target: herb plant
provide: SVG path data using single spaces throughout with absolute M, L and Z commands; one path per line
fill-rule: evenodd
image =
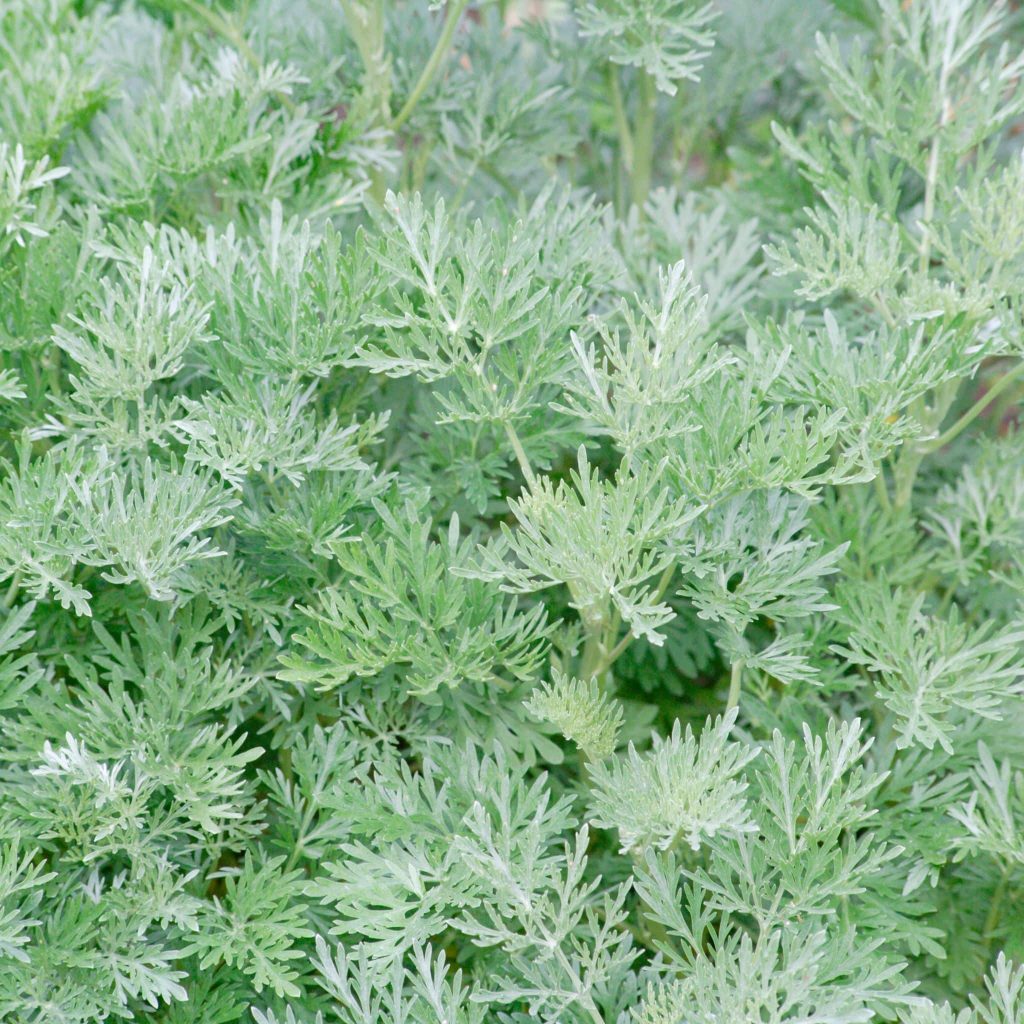
M 168 1024 L 870 1024 L 1023 1024 L 1024 999 L 1024 443 L 1017 419 L 1024 386 L 1024 21 L 1001 0 L 243 0 L 0 0 L 0 1021 L 21 1024 L 159 1021 Z

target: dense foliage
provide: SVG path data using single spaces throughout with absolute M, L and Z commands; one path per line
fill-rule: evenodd
M 856 1024 L 1020 1024 L 1024 1019 L 1024 444 L 1016 419 L 1024 385 L 1024 19 L 994 0 L 446 0 L 134 0 L 0 0 L 0 1021 L 24 1024 L 160 1021 L 170 1024 Z

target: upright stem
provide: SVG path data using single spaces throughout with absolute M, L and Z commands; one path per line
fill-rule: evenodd
M 462 183 L 456 193 L 451 205 L 453 209 L 460 207 L 465 197 L 467 191 L 480 164 L 480 157 L 475 157 L 464 174 Z
M 889 496 L 888 489 L 885 479 L 883 470 L 880 468 L 874 479 L 874 485 L 876 493 L 883 508 L 887 511 L 892 511 L 892 503 Z
M 903 452 L 893 469 L 893 480 L 895 487 L 894 504 L 898 509 L 908 505 L 913 495 L 913 485 L 926 455 L 935 450 L 928 441 L 921 444 L 912 444 L 905 446 Z M 919 411 L 919 417 L 929 432 L 936 429 L 946 416 L 959 388 L 959 380 L 950 380 L 936 389 L 934 406 L 930 409 L 926 407 Z
M 137 438 L 137 442 L 140 449 L 145 452 L 147 448 L 146 413 L 145 386 L 139 389 L 135 399 L 137 418 L 136 426 Z
M 185 7 L 209 25 L 207 26 L 231 44 L 251 67 L 258 71 L 262 68 L 262 62 L 245 38 L 240 28 L 225 16 L 195 0 L 183 0 Z M 287 96 L 281 93 L 278 97 L 280 103 L 292 113 L 296 110 L 295 103 Z
M 986 952 L 986 961 L 1000 920 L 1003 902 L 1006 894 L 1011 873 L 1009 867 L 1003 865 L 1000 878 L 992 897 L 992 901 L 983 927 L 982 934 Z
M 632 180 L 634 154 L 632 132 L 628 119 L 622 94 L 618 66 L 609 61 L 606 71 L 612 97 L 615 122 L 619 140 L 621 167 L 627 177 Z M 623 183 L 621 175 L 619 184 Z
M 732 665 L 729 691 L 727 700 L 726 711 L 730 711 L 738 706 L 741 691 L 742 673 L 744 666 L 744 659 L 737 659 Z
M 588 630 L 580 663 L 580 676 L 584 681 L 601 676 L 606 669 L 605 642 L 605 628 L 603 624 L 592 630 Z
M 903 453 L 894 467 L 893 473 L 895 486 L 893 503 L 896 508 L 904 508 L 910 504 L 917 473 L 924 456 L 924 452 L 917 448 L 908 448 Z
M 629 647 L 635 638 L 631 630 L 627 629 L 626 633 L 616 642 L 622 622 L 620 613 L 616 610 L 609 622 L 605 616 L 598 627 L 589 631 L 581 661 L 581 676 L 585 679 L 603 676 Z M 654 602 L 660 601 L 666 592 L 675 574 L 676 564 L 672 561 L 662 572 L 652 598 Z
M 942 135 L 953 114 L 948 94 L 948 85 L 954 25 L 951 21 L 939 74 L 938 86 L 939 122 L 932 137 L 925 173 L 924 194 L 919 251 L 919 273 L 925 275 L 929 271 L 932 233 L 932 222 L 934 218 L 938 183 Z M 905 449 L 894 470 L 895 496 L 895 505 L 901 508 L 910 502 L 917 473 L 925 454 L 925 448 L 915 445 Z M 933 426 L 937 426 L 943 419 L 955 396 L 955 390 L 946 399 L 937 397 L 931 418 Z
M 13 574 L 2 604 L 3 609 L 9 609 L 13 604 L 18 593 L 22 577 L 22 570 L 18 569 Z
M 505 428 L 506 434 L 515 454 L 521 470 L 528 486 L 533 489 L 536 483 L 536 479 L 529 462 L 528 458 L 516 431 L 510 422 L 505 422 Z
M 469 0 L 450 0 L 441 33 L 429 58 L 413 88 L 398 114 L 394 117 L 391 123 L 392 130 L 397 130 L 411 115 L 445 59 L 460 18 Z
M 373 126 L 388 127 L 390 122 L 391 80 L 391 66 L 385 47 L 384 33 L 385 25 L 384 18 L 385 0 L 340 0 L 348 30 L 358 49 L 363 65 L 362 99 L 371 116 Z M 386 191 L 386 184 L 382 171 L 378 168 L 371 172 L 371 194 L 377 202 L 382 202 Z
M 1006 373 L 953 424 L 939 436 L 921 445 L 921 449 L 926 452 L 936 451 L 952 441 L 1008 387 L 1024 373 L 1024 360 Z
M 925 179 L 925 188 L 922 218 L 922 234 L 919 252 L 919 269 L 922 274 L 927 272 L 929 266 L 931 242 L 931 223 L 934 216 L 942 134 L 952 117 L 952 107 L 948 93 L 949 74 L 952 55 L 951 50 L 954 39 L 955 19 L 949 25 L 946 45 L 939 73 L 938 88 L 939 122 L 931 141 Z
M 51 346 L 51 351 L 46 361 L 48 385 L 51 396 L 55 397 L 62 394 L 61 372 L 62 352 L 57 346 Z
M 931 229 L 931 221 L 934 215 L 935 197 L 935 190 L 937 178 L 939 150 L 938 139 L 938 133 L 932 140 L 926 177 L 924 202 L 922 218 L 922 238 L 919 250 L 919 269 L 923 274 L 927 271 L 930 259 Z
M 893 471 L 895 490 L 894 505 L 899 508 L 908 505 L 912 497 L 914 484 L 918 470 L 926 454 L 933 450 L 927 443 L 906 446 Z M 936 390 L 934 403 L 930 409 L 920 400 L 920 408 L 915 410 L 917 417 L 929 432 L 936 429 L 946 416 L 955 399 L 961 382 L 957 379 L 953 379 L 939 386 Z
M 652 180 L 657 93 L 654 80 L 650 74 L 641 69 L 638 73 L 638 106 L 632 138 L 633 156 L 631 175 L 631 200 L 636 207 L 642 208 L 648 197 Z

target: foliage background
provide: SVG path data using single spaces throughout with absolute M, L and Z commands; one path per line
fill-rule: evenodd
M 13 1022 L 507 1022 L 1020 1024 L 1024 1019 L 1024 450 L 1017 424 L 1022 368 L 1024 29 L 1015 6 L 972 0 L 599 0 L 431 4 L 385 0 L 0 1 L 0 1019 Z

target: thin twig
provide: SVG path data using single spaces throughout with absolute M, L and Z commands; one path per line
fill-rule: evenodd
M 429 58 L 411 92 L 397 115 L 392 119 L 391 126 L 392 130 L 397 130 L 411 116 L 423 94 L 427 89 L 446 56 L 460 18 L 468 3 L 468 0 L 454 0 L 449 4 L 441 34 Z

